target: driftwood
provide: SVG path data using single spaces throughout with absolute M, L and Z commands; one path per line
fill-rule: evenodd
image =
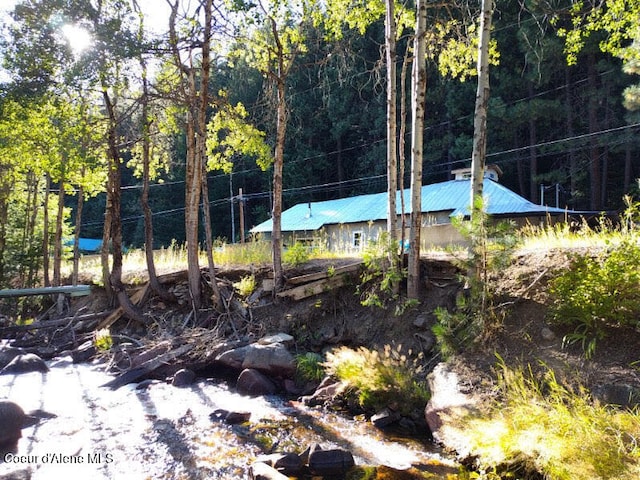
M 362 262 L 358 262 L 353 264 L 337 267 L 331 271 L 323 271 L 299 276 L 287 279 L 286 284 L 289 285 L 298 285 L 310 283 L 310 282 L 354 272 L 358 271 L 362 267 Z
M 134 382 L 139 379 L 148 375 L 160 367 L 168 363 L 193 349 L 196 345 L 192 344 L 185 344 L 166 353 L 158 356 L 147 361 L 140 365 L 140 366 L 127 371 L 102 386 L 115 390 L 127 384 Z
M 114 323 L 120 319 L 123 315 L 125 313 L 123 307 L 118 307 L 115 311 L 110 314 L 107 318 L 98 325 L 97 329 L 99 330 L 110 327 Z M 144 287 L 138 290 L 131 296 L 130 300 L 133 305 L 140 305 L 145 298 L 148 292 L 149 288 L 148 282 Z
M 335 276 L 302 285 L 286 290 L 280 292 L 276 295 L 281 298 L 289 298 L 295 300 L 299 300 L 325 292 L 345 285 L 349 280 L 348 276 L 343 274 L 344 275 Z
M 95 320 L 99 320 L 112 313 L 108 311 L 104 312 L 94 313 L 52 320 L 34 322 L 29 324 L 21 325 L 13 325 L 4 327 L 0 327 L 0 337 L 6 333 L 11 333 L 35 330 L 44 330 L 58 328 L 62 326 L 70 326 L 76 330 L 88 330 L 86 323 Z

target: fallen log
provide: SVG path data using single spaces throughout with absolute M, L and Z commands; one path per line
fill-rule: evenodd
M 6 333 L 11 333 L 35 330 L 43 330 L 55 328 L 66 325 L 77 325 L 83 322 L 94 320 L 99 320 L 109 315 L 111 311 L 94 313 L 52 320 L 34 322 L 29 324 L 0 327 L 0 336 Z
M 293 277 L 286 280 L 287 285 L 299 285 L 309 283 L 313 281 L 319 280 L 357 271 L 361 268 L 362 262 L 356 262 L 358 263 L 351 264 L 320 272 Z
M 114 379 L 102 385 L 103 386 L 115 390 L 125 385 L 133 382 L 151 373 L 160 367 L 192 350 L 196 346 L 193 344 L 185 344 L 173 350 L 149 360 L 138 367 L 132 369 L 125 372 Z
M 289 298 L 297 301 L 346 285 L 349 279 L 348 275 L 344 274 L 343 275 L 335 276 L 325 279 L 309 283 L 280 292 L 276 295 L 281 298 Z
M 120 306 L 114 311 L 103 321 L 98 325 L 97 330 L 108 328 L 112 325 L 122 317 L 124 313 L 124 308 Z M 149 282 L 143 287 L 136 291 L 130 298 L 131 303 L 134 305 L 140 305 L 147 294 L 149 289 Z

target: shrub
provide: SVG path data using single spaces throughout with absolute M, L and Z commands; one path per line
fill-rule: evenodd
M 640 323 L 640 246 L 632 236 L 600 252 L 594 256 L 576 255 L 572 258 L 571 267 L 551 281 L 550 291 L 555 299 L 550 312 L 553 323 L 574 326 L 575 331 L 564 338 L 567 343 L 581 342 L 587 356 L 592 355 L 597 340 L 604 336 L 606 328 L 612 326 L 626 326 L 637 327 Z
M 401 352 L 401 346 L 394 348 L 386 345 L 383 352 L 374 351 L 361 347 L 356 350 L 345 347 L 340 347 L 328 353 L 326 361 L 324 365 L 328 374 L 333 375 L 353 388 L 360 406 L 366 411 L 375 411 L 390 405 L 396 405 L 400 413 L 408 414 L 417 409 L 423 409 L 429 397 L 428 389 L 424 381 L 419 378 L 422 372 L 417 359 L 412 360 Z
M 233 286 L 238 292 L 242 297 L 247 297 L 255 291 L 257 283 L 254 275 L 246 275 L 248 276 L 243 276 L 239 282 L 233 283 Z
M 296 242 L 284 251 L 283 256 L 283 262 L 288 265 L 295 267 L 303 264 L 307 262 L 310 258 L 310 254 L 306 246 L 300 242 Z

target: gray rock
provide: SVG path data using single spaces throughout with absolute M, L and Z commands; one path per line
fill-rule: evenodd
M 355 461 L 351 452 L 341 449 L 321 450 L 315 449 L 310 452 L 309 457 L 308 466 L 312 474 L 321 476 L 338 475 L 343 475 L 355 465 Z
M 11 347 L 8 346 L 0 349 L 0 370 L 6 366 L 18 355 L 26 353 L 23 349 Z
M 266 336 L 257 341 L 259 344 L 266 345 L 278 343 L 288 346 L 292 344 L 294 340 L 294 337 L 288 334 L 284 333 L 277 333 L 277 334 Z
M 389 408 L 386 408 L 371 417 L 371 421 L 376 428 L 383 429 L 395 424 L 400 421 L 401 415 L 397 412 Z
M 252 396 L 271 395 L 276 393 L 277 389 L 272 380 L 257 370 L 253 369 L 245 369 L 240 374 L 237 381 L 236 388 L 238 392 L 244 395 Z
M 0 375 L 7 374 L 19 374 L 33 372 L 47 372 L 49 369 L 45 362 L 38 355 L 27 353 L 18 355 L 0 371 Z
M 0 401 L 0 430 L 0 446 L 8 446 L 17 442 L 22 436 L 21 431 L 25 423 L 26 415 L 20 406 L 13 402 L 9 401 Z
M 172 385 L 176 387 L 186 387 L 192 385 L 196 378 L 196 374 L 192 370 L 184 368 L 186 369 L 181 369 L 177 371 L 174 375 L 172 379 Z
M 259 370 L 269 375 L 290 378 L 295 374 L 296 366 L 295 359 L 292 354 L 288 351 L 284 345 L 280 343 L 265 345 L 253 344 L 247 352 L 242 365 L 243 370 L 251 368 Z

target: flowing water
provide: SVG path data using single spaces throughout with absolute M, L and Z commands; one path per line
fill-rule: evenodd
M 0 399 L 9 399 L 21 405 L 25 411 L 42 410 L 56 415 L 24 430 L 16 452 L 3 454 L 0 460 L 0 475 L 29 470 L 32 480 L 71 479 L 247 479 L 249 466 L 261 453 L 300 451 L 315 442 L 326 448 L 345 448 L 352 452 L 358 465 L 385 465 L 398 469 L 438 465 L 455 472 L 455 466 L 440 455 L 432 446 L 420 441 L 385 437 L 368 422 L 357 421 L 276 397 L 251 398 L 237 394 L 222 381 L 204 379 L 187 388 L 178 388 L 162 382 L 153 382 L 144 389 L 132 384 L 113 391 L 100 386 L 113 378 L 104 371 L 104 364 L 73 364 L 68 356 L 49 362 L 50 372 L 0 376 Z M 217 409 L 252 412 L 250 421 L 239 426 L 211 420 L 210 414 Z

